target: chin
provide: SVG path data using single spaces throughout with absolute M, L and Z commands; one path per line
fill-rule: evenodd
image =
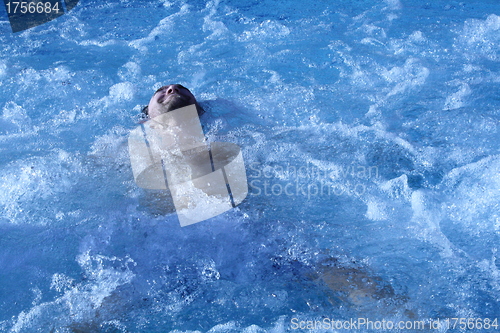
M 164 108 L 166 111 L 167 112 L 187 106 L 195 103 L 183 98 L 176 98 L 174 99 L 173 99 L 164 104 Z

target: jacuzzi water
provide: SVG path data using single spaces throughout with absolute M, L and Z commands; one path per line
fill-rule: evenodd
M 382 322 L 442 321 L 452 318 L 479 319 L 483 326 L 467 327 L 466 332 L 495 332 L 494 319 L 500 317 L 500 152 L 500 4 L 497 0 L 453 1 L 376 0 L 309 1 L 116 1 L 83 0 L 69 13 L 51 22 L 13 35 L 4 11 L 2 15 L 0 73 L 0 189 L 0 332 L 269 332 L 308 331 L 312 322 L 358 318 Z M 243 151 L 250 193 L 241 205 L 214 218 L 181 229 L 176 215 L 161 211 L 165 196 L 137 187 L 133 179 L 127 147 L 128 132 L 138 126 L 139 112 L 160 85 L 179 82 L 192 90 L 208 112 L 201 118 L 208 141 L 236 142 Z M 311 332 L 381 332 L 380 327 L 350 327 L 343 329 L 315 325 Z M 459 325 L 419 329 L 408 325 L 406 329 L 394 327 L 391 332 L 459 332 Z

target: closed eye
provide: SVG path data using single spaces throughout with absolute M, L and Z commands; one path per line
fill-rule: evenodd
M 155 94 L 165 89 L 166 89 L 167 86 L 163 86 L 159 88 L 155 93 Z

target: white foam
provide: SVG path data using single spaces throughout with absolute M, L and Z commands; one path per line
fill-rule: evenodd
M 486 58 L 490 60 L 496 61 L 500 60 L 500 52 L 497 45 L 500 43 L 500 16 L 491 13 L 485 20 L 471 19 L 465 21 L 462 31 L 459 32 L 454 46 L 465 51 L 468 58 L 473 59 L 480 57 Z
M 111 86 L 109 89 L 109 94 L 99 99 L 91 100 L 88 104 L 89 107 L 96 110 L 96 114 L 99 115 L 104 112 L 109 112 L 111 107 L 112 112 L 117 112 L 113 108 L 122 103 L 132 101 L 134 98 L 136 90 L 136 86 L 130 82 L 121 82 Z
M 52 328 L 67 328 L 74 324 L 83 324 L 95 322 L 99 318 L 104 299 L 110 296 L 118 287 L 131 282 L 135 274 L 130 270 L 130 266 L 136 263 L 130 258 L 107 257 L 100 255 L 91 255 L 88 251 L 79 255 L 77 260 L 89 280 L 81 282 L 70 288 L 68 283 L 73 281 L 61 274 L 56 273 L 53 277 L 51 285 L 58 291 L 65 290 L 63 295 L 51 301 L 34 305 L 31 309 L 21 312 L 14 320 L 10 332 L 12 333 L 25 332 L 34 329 L 44 328 L 48 330 Z
M 388 49 L 392 51 L 395 55 L 408 54 L 414 55 L 422 53 L 422 51 L 429 48 L 438 47 L 437 45 L 432 45 L 433 42 L 426 38 L 422 32 L 417 30 L 418 31 L 413 31 L 410 35 L 405 38 L 395 38 L 389 39 L 388 44 Z
M 57 212 L 55 206 L 53 213 L 48 206 L 43 216 L 40 216 L 34 212 L 32 206 L 61 194 L 70 191 L 75 177 L 83 172 L 83 168 L 79 160 L 61 149 L 45 157 L 38 157 L 28 158 L 24 160 L 20 159 L 10 163 L 0 171 L 0 205 L 3 209 L 3 217 L 7 219 L 14 224 L 26 223 L 35 224 L 43 224 L 50 223 L 52 219 L 56 219 Z M 67 167 L 68 163 L 72 167 Z
M 33 129 L 31 118 L 28 116 L 26 110 L 21 106 L 12 101 L 6 103 L 2 110 L 2 120 L 6 121 L 12 124 L 17 130 L 17 131 L 26 133 L 32 131 Z
M 62 292 L 71 288 L 72 284 L 74 283 L 74 279 L 71 278 L 63 274 L 57 273 L 55 273 L 52 277 L 52 281 L 50 287 L 50 289 L 56 290 L 58 292 Z
M 490 278 L 490 285 L 494 288 L 491 292 L 492 296 L 498 301 L 500 302 L 500 297 L 498 293 L 500 290 L 500 270 L 497 266 L 498 259 L 497 249 L 494 249 L 491 260 L 485 259 L 478 263 L 478 267 Z
M 0 61 L 0 78 L 2 78 L 6 75 L 7 71 L 7 66 L 6 61 Z
M 235 321 L 230 321 L 225 323 L 219 324 L 211 328 L 207 333 L 230 333 L 238 331 L 244 333 L 284 333 L 288 331 L 287 326 L 290 323 L 285 323 L 286 316 L 279 316 L 273 324 L 273 326 L 265 329 L 257 325 L 250 325 L 246 327 L 242 327 Z M 182 333 L 196 333 L 199 331 L 177 331 L 177 330 L 173 332 Z
M 426 41 L 426 39 L 421 31 L 415 31 L 407 38 L 411 41 L 416 42 L 422 42 Z
M 462 83 L 459 90 L 446 98 L 445 104 L 443 108 L 443 110 L 451 110 L 456 109 L 462 107 L 466 104 L 466 97 L 471 94 L 472 91 L 467 83 Z
M 173 6 L 174 4 L 173 2 L 166 0 L 160 0 L 160 3 L 163 3 L 163 5 L 165 8 L 169 8 Z
M 245 31 L 239 38 L 240 41 L 256 40 L 260 40 L 260 41 L 271 38 L 272 39 L 282 38 L 288 36 L 291 31 L 288 27 L 282 24 L 272 20 L 267 20 L 255 26 L 252 30 Z
M 96 137 L 90 148 L 88 155 L 97 157 L 102 158 L 110 158 L 114 161 L 110 161 L 106 159 L 106 163 L 121 164 L 128 162 L 128 155 L 126 149 L 126 137 L 130 131 L 122 126 L 115 126 L 110 129 L 103 135 Z
M 52 69 L 46 70 L 41 71 L 41 75 L 47 80 L 51 82 L 66 81 L 70 80 L 72 78 L 73 74 L 70 69 L 64 66 L 59 66 Z
M 148 44 L 153 43 L 156 37 L 161 35 L 170 33 L 176 29 L 176 22 L 177 18 L 181 17 L 188 13 L 189 13 L 189 6 L 185 4 L 181 6 L 180 11 L 169 16 L 161 20 L 155 28 L 149 33 L 147 37 L 142 38 L 131 41 L 128 44 L 130 47 L 135 48 L 144 53 L 148 52 Z
M 413 213 L 411 220 L 414 224 L 413 227 L 415 231 L 415 236 L 439 246 L 441 249 L 441 256 L 447 258 L 454 256 L 454 246 L 445 235 L 441 232 L 440 223 L 442 219 L 442 214 L 439 207 L 432 204 L 436 201 L 428 193 L 422 190 L 415 190 L 411 196 L 411 206 Z
M 203 31 L 210 31 L 212 32 L 209 36 L 205 37 L 210 40 L 218 40 L 224 36 L 228 37 L 232 35 L 229 30 L 223 22 L 215 19 L 215 14 L 217 13 L 218 1 L 210 1 L 207 3 L 207 7 L 211 13 L 204 17 L 204 22 L 202 27 Z
M 102 41 L 91 39 L 93 40 L 85 40 L 78 42 L 79 45 L 84 46 L 95 46 L 104 47 L 113 45 L 117 44 L 117 41 L 112 39 Z
M 134 97 L 135 92 L 135 88 L 133 84 L 129 82 L 121 82 L 110 87 L 109 96 L 112 101 L 116 102 L 125 101 L 129 101 L 133 99 Z
M 391 10 L 398 10 L 402 9 L 402 5 L 400 1 L 398 0 L 384 0 L 384 2 L 389 6 L 387 7 Z
M 408 179 L 407 175 L 403 174 L 403 175 L 385 182 L 380 185 L 380 188 L 387 193 L 392 197 L 398 199 L 403 199 L 410 202 L 412 192 L 408 185 Z
M 459 223 L 468 228 L 471 232 L 479 230 L 487 231 L 498 230 L 498 226 L 500 213 L 498 207 L 498 202 L 500 202 L 500 175 L 498 171 L 500 168 L 500 155 L 495 155 L 481 160 L 452 170 L 443 178 L 442 183 L 443 189 L 451 193 L 444 207 L 447 215 L 451 220 Z
M 230 322 L 219 324 L 210 329 L 207 333 L 216 333 L 233 332 L 238 329 L 238 325 L 234 321 L 230 321 Z
M 387 95 L 387 97 L 398 94 L 407 93 L 412 89 L 423 85 L 429 75 L 430 71 L 425 67 L 419 64 L 418 59 L 410 58 L 406 60 L 403 68 L 395 67 L 388 72 L 386 72 L 386 76 L 389 80 L 397 83 Z
M 119 69 L 118 74 L 119 77 L 124 81 L 135 81 L 140 80 L 141 76 L 141 68 L 139 64 L 137 62 L 129 61 Z
M 375 198 L 370 198 L 372 199 L 368 200 L 367 207 L 367 211 L 365 215 L 368 219 L 375 221 L 380 221 L 387 220 L 388 216 L 386 211 L 387 209 L 386 204 L 382 201 L 379 200 Z

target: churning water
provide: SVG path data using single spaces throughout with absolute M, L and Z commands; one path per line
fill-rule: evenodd
M 0 155 L 0 332 L 286 332 L 310 321 L 358 318 L 391 322 L 455 318 L 493 319 L 500 317 L 500 171 L 500 5 L 497 0 L 455 1 L 371 0 L 313 1 L 116 1 L 81 1 L 71 12 L 53 21 L 19 33 L 11 33 L 5 12 L 0 27 Z M 176 215 L 164 212 L 165 193 L 139 189 L 134 182 L 127 149 L 127 134 L 137 126 L 141 109 L 160 85 L 178 82 L 190 88 L 208 112 L 201 118 L 208 141 L 233 142 L 242 148 L 250 193 L 240 206 L 214 218 L 181 229 Z M 459 331 L 442 326 L 438 332 Z M 372 331 L 366 326 L 349 331 Z M 314 331 L 336 331 L 318 326 Z

